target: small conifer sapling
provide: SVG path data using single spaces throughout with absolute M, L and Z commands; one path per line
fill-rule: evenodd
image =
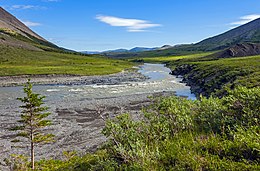
M 50 114 L 50 113 L 46 111 L 50 108 L 41 105 L 43 105 L 44 104 L 43 99 L 46 97 L 39 94 L 37 94 L 33 93 L 32 87 L 33 87 L 29 79 L 27 83 L 25 84 L 24 88 L 24 92 L 26 96 L 22 98 L 17 98 L 24 104 L 19 107 L 22 109 L 21 114 L 21 120 L 17 121 L 21 124 L 12 129 L 18 131 L 17 137 L 24 137 L 26 140 L 30 145 L 30 146 L 31 168 L 34 169 L 34 165 L 35 147 L 38 144 L 42 144 L 52 142 L 53 140 L 54 135 L 52 134 L 46 133 L 46 129 L 43 129 L 46 127 L 50 125 L 51 125 L 51 121 L 46 119 Z M 12 141 L 15 142 L 19 142 L 16 140 Z

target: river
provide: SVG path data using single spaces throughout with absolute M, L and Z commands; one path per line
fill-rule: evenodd
M 86 85 L 82 84 L 76 85 L 34 85 L 33 91 L 46 96 L 45 100 L 45 104 L 50 107 L 51 117 L 53 124 L 49 130 L 56 135 L 57 141 L 51 145 L 45 145 L 37 153 L 37 157 L 54 157 L 62 153 L 62 151 L 68 150 L 85 151 L 83 150 L 95 149 L 98 145 L 106 140 L 104 136 L 100 133 L 104 125 L 104 121 L 97 113 L 97 108 L 106 112 L 112 115 L 116 115 L 125 112 L 133 114 L 138 114 L 143 107 L 149 105 L 151 101 L 146 97 L 154 94 L 167 96 L 171 95 L 184 96 L 192 100 L 196 99 L 195 95 L 191 93 L 190 88 L 183 83 L 180 83 L 181 79 L 169 74 L 171 70 L 162 64 L 145 64 L 139 67 L 139 72 L 147 77 L 147 81 L 133 82 L 129 81 L 116 84 L 94 84 Z M 0 87 L 0 153 L 5 157 L 12 153 L 25 153 L 22 149 L 13 148 L 10 142 L 13 138 L 13 133 L 7 129 L 14 125 L 19 118 L 19 106 L 21 103 L 15 98 L 24 96 L 22 85 L 15 87 Z
M 146 63 L 140 67 L 139 72 L 149 78 L 143 82 L 126 82 L 115 85 L 96 85 L 98 84 L 90 85 L 71 85 L 67 86 L 63 85 L 34 85 L 34 91 L 47 97 L 47 104 L 51 105 L 55 104 L 59 101 L 63 101 L 67 99 L 71 101 L 80 101 L 85 99 L 106 98 L 113 97 L 130 95 L 135 94 L 143 94 L 156 92 L 171 91 L 171 92 L 175 91 L 177 96 L 185 96 L 189 99 L 196 99 L 195 95 L 191 93 L 190 88 L 183 83 L 180 83 L 181 79 L 169 74 L 171 70 L 162 64 L 148 64 Z M 24 96 L 23 91 L 23 87 L 19 86 L 14 87 L 0 87 L 0 102 L 1 108 L 5 106 L 12 103 L 16 98 Z

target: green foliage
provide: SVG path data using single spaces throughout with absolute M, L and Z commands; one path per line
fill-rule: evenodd
M 225 118 L 224 113 L 226 109 L 226 107 L 222 104 L 222 100 L 220 99 L 211 97 L 207 99 L 207 98 L 200 96 L 200 101 L 196 101 L 196 106 L 194 114 L 194 120 L 196 127 L 197 125 L 196 131 L 209 133 L 210 132 L 215 132 L 219 133 L 223 132 L 225 128 L 227 123 L 229 122 L 228 118 Z
M 176 61 L 183 59 L 197 59 L 201 57 L 207 56 L 212 54 L 215 52 L 205 52 L 201 53 L 197 53 L 181 55 L 174 55 L 176 56 L 171 55 L 167 56 L 151 57 L 144 57 L 141 59 L 145 62 L 162 63 L 164 63 Z M 132 59 L 130 60 L 136 61 L 134 60 L 136 59 Z M 136 60 L 139 59 L 140 61 L 140 58 L 137 58 Z
M 147 171 L 160 170 L 192 170 L 196 171 L 203 170 L 215 171 L 222 170 L 237 170 L 241 171 L 254 170 L 260 170 L 260 147 L 259 138 L 260 134 L 259 123 L 259 111 L 260 107 L 259 100 L 259 88 L 248 89 L 244 87 L 239 87 L 234 90 L 229 90 L 226 96 L 221 99 L 214 97 L 206 98 L 202 97 L 198 100 L 194 101 L 176 97 L 162 98 L 157 99 L 151 107 L 144 110 L 144 115 L 142 119 L 138 120 L 133 119 L 130 114 L 124 114 L 108 120 L 103 131 L 108 140 L 101 149 L 94 153 L 81 156 L 66 151 L 64 160 L 43 160 L 36 163 L 37 170 L 75 170 L 79 171 L 92 170 L 142 170 Z
M 239 124 L 239 126 L 248 127 L 255 125 L 259 125 L 260 123 L 260 89 L 256 88 L 248 89 L 244 87 L 238 87 L 233 91 L 229 91 L 228 93 L 229 95 L 223 98 L 225 106 L 227 106 L 227 114 L 232 116 L 233 123 L 234 122 Z
M 188 130 L 192 130 L 193 126 L 193 116 L 190 109 L 192 109 L 196 106 L 190 101 L 186 99 L 181 99 L 174 97 L 170 97 L 172 98 L 162 99 L 158 99 L 158 100 L 155 105 L 150 108 L 151 112 L 146 112 L 145 115 L 146 118 L 145 123 L 149 125 L 149 131 L 154 137 L 155 135 L 154 139 L 168 139 L 175 135 L 177 133 L 181 131 Z
M 27 171 L 31 170 L 30 167 L 30 162 L 28 161 L 28 157 L 22 155 L 18 155 L 12 154 L 10 158 L 11 159 L 5 159 L 5 163 L 9 168 L 10 170 L 15 171 Z
M 79 171 L 94 170 L 98 171 L 105 170 L 103 171 L 110 170 L 114 170 L 118 167 L 115 161 L 111 160 L 110 156 L 107 152 L 106 150 L 100 150 L 93 154 L 87 154 L 83 156 L 79 156 L 74 153 L 75 155 L 68 157 L 68 153 L 64 155 L 66 159 L 64 160 L 42 160 L 36 163 L 36 169 L 34 170 L 56 171 Z
M 146 111 L 144 118 L 140 121 L 135 121 L 128 115 L 119 116 L 106 124 L 105 135 L 110 138 L 110 142 L 105 148 L 116 157 L 120 157 L 116 161 L 120 163 L 124 163 L 129 166 L 134 166 L 142 170 L 256 170 L 260 169 L 259 165 L 260 157 L 259 130 L 259 88 L 247 89 L 242 86 L 233 91 L 229 91 L 227 96 L 221 99 L 210 97 L 209 99 L 201 97 L 201 100 L 193 101 L 173 97 L 159 100 L 153 107 Z M 238 109 L 236 103 L 238 100 L 245 109 Z M 241 115 L 242 113 L 243 117 L 237 117 Z
M 208 98 L 201 97 L 200 101 L 198 101 L 195 116 L 194 114 L 194 119 L 198 127 L 197 129 L 201 131 L 220 133 L 227 133 L 231 130 L 236 130 L 237 127 L 249 128 L 256 125 L 259 125 L 260 101 L 260 89 L 256 88 L 248 89 L 244 87 L 239 87 L 232 91 L 228 89 L 228 95 L 220 99 L 211 97 L 207 99 Z
M 177 62 L 170 62 L 169 65 L 177 71 L 178 71 L 177 75 L 183 75 L 185 80 L 192 86 L 195 93 L 204 95 L 208 97 L 213 93 L 219 97 L 223 97 L 226 92 L 224 87 L 228 87 L 233 89 L 238 86 L 243 86 L 248 88 L 259 87 L 260 77 L 260 65 L 259 67 L 260 60 L 260 56 L 251 56 L 247 57 L 242 57 L 223 59 L 212 59 L 204 57 L 200 58 L 186 58 L 181 60 Z M 191 69 L 190 66 L 194 66 Z
M 36 144 L 44 143 L 48 143 L 52 141 L 53 141 L 54 134 L 47 134 L 43 128 L 47 127 L 47 126 L 51 125 L 51 121 L 44 118 L 49 117 L 50 113 L 45 111 L 49 110 L 48 109 L 48 107 L 43 107 L 43 100 L 45 97 L 38 94 L 33 93 L 32 89 L 32 85 L 29 79 L 27 83 L 24 87 L 24 92 L 26 96 L 22 98 L 17 98 L 24 104 L 19 107 L 22 109 L 21 114 L 21 120 L 17 121 L 21 124 L 20 125 L 13 128 L 13 130 L 19 131 L 16 136 L 25 138 L 30 144 L 31 152 L 31 161 L 32 169 L 34 169 L 34 149 Z M 18 142 L 18 140 L 15 140 L 11 142 Z
M 32 85 L 29 79 L 28 81 L 24 88 L 24 93 L 26 93 L 26 97 L 20 98 L 17 99 L 24 103 L 25 104 L 19 107 L 22 109 L 21 120 L 17 121 L 22 125 L 16 127 L 12 130 L 21 130 L 17 135 L 28 139 L 30 142 L 35 143 L 46 143 L 52 141 L 53 135 L 51 134 L 43 134 L 43 132 L 42 128 L 46 127 L 51 125 L 51 121 L 49 120 L 44 119 L 50 115 L 50 113 L 48 112 L 44 112 L 48 110 L 48 107 L 42 107 L 43 103 L 43 99 L 46 97 L 38 94 L 33 93 L 32 89 Z

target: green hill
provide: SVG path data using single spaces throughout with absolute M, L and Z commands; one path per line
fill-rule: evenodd
M 195 44 L 190 44 L 180 45 L 174 46 L 170 48 L 159 50 L 161 49 L 150 51 L 135 53 L 126 53 L 108 54 L 109 57 L 117 58 L 121 58 L 144 57 L 150 57 L 165 56 L 180 55 L 184 55 L 203 52 L 210 51 L 224 50 L 225 49 L 233 46 L 240 43 L 260 43 L 260 18 L 243 25 L 228 31 L 222 34 L 203 40 L 202 41 Z
M 92 75 L 109 74 L 122 71 L 123 69 L 130 68 L 134 65 L 131 62 L 114 60 L 95 55 L 85 55 L 69 50 L 59 47 L 43 38 L 33 31 L 12 15 L 0 7 L 0 76 L 28 75 L 43 74 L 62 74 L 85 75 Z
M 221 49 L 232 46 L 239 43 L 249 42 L 254 43 L 260 43 L 260 18 L 246 24 L 239 27 L 233 29 L 222 34 L 206 39 L 196 44 L 196 46 L 201 46 L 205 48 L 205 50 L 212 50 Z
M 45 74 L 61 74 L 84 75 L 98 75 L 109 74 L 119 72 L 127 68 L 130 68 L 134 65 L 131 63 L 126 61 L 109 59 L 99 56 L 95 55 L 78 55 L 74 54 L 53 52 L 39 51 L 32 51 L 19 48 L 9 47 L 0 46 L 0 76 L 26 75 Z

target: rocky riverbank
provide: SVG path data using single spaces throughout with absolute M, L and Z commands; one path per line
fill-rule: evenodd
M 135 94 L 127 96 L 93 99 L 81 101 L 66 101 L 68 100 L 61 101 L 50 108 L 51 118 L 53 125 L 48 128 L 49 132 L 55 134 L 55 142 L 50 144 L 43 145 L 36 148 L 36 159 L 38 160 L 44 158 L 50 158 L 63 159 L 63 151 L 75 151 L 79 154 L 84 154 L 88 152 L 94 151 L 107 140 L 106 139 L 101 132 L 104 127 L 106 118 L 107 119 L 123 113 L 130 113 L 132 117 L 138 119 L 140 116 L 141 109 L 151 104 L 153 100 L 147 97 L 170 96 L 175 95 L 175 92 L 163 92 L 159 93 L 155 93 Z M 17 124 L 17 120 L 19 120 L 20 115 L 17 110 L 20 103 L 16 101 L 0 110 L 0 155 L 1 153 L 0 161 L 2 164 L 4 159 L 9 157 L 12 154 L 18 154 L 29 155 L 29 144 L 23 143 L 10 143 L 14 138 L 15 133 L 9 130 L 13 126 Z M 25 148 L 19 148 L 19 146 L 23 146 Z M 3 170 L 6 167 L 2 167 Z
M 184 78 L 182 80 L 182 82 L 187 84 L 187 85 L 191 87 L 191 92 L 195 94 L 196 94 L 197 97 L 200 94 L 204 94 L 205 96 L 204 92 L 205 90 L 203 89 L 202 82 L 198 82 L 196 76 L 196 72 L 194 72 L 194 70 L 196 66 L 188 64 L 184 64 L 176 67 L 170 74 L 174 75 L 178 77 L 182 76 L 180 77 Z
M 105 124 L 105 119 L 124 113 L 130 113 L 132 117 L 138 119 L 141 115 L 141 109 L 146 107 L 153 103 L 153 99 L 148 97 L 169 96 L 177 95 L 189 97 L 191 99 L 195 98 L 190 92 L 189 88 L 182 83 L 179 83 L 180 79 L 169 75 L 170 69 L 160 64 L 146 64 L 141 66 L 139 72 L 123 72 L 115 74 L 100 76 L 58 76 L 54 75 L 50 76 L 30 76 L 34 84 L 48 84 L 46 85 L 36 85 L 33 87 L 35 92 L 47 97 L 44 101 L 46 106 L 50 107 L 49 111 L 51 112 L 50 118 L 54 123 L 48 130 L 55 135 L 55 142 L 53 143 L 37 147 L 36 152 L 36 159 L 47 158 L 62 158 L 63 151 L 77 151 L 77 153 L 85 153 L 97 149 L 106 139 L 101 132 Z M 2 87 L 0 87 L 0 155 L 1 153 L 0 162 L 2 163 L 4 159 L 12 154 L 21 154 L 28 155 L 29 148 L 29 144 L 21 143 L 10 143 L 15 137 L 15 132 L 9 131 L 11 127 L 16 125 L 20 117 L 20 111 L 19 107 L 21 104 L 16 97 L 23 97 L 22 87 L 14 85 L 19 85 L 25 83 L 29 77 L 24 75 L 23 77 L 9 77 L 6 79 L 1 78 Z M 26 148 L 15 148 L 15 146 L 23 146 Z M 12 87 L 7 87 L 7 85 L 13 85 Z
M 82 85 L 101 84 L 105 84 L 112 85 L 119 84 L 123 82 L 134 82 L 143 81 L 147 79 L 148 78 L 141 74 L 136 71 L 122 71 L 122 72 L 114 74 L 97 76 L 88 76 L 66 75 L 30 75 L 14 76 L 10 76 L 0 77 L 0 85 L 1 87 L 14 86 L 22 85 L 27 82 L 27 81 L 30 77 L 32 83 L 35 84 L 62 85 Z
M 44 145 L 39 148 L 42 150 L 36 150 L 37 159 L 44 158 L 61 158 L 64 151 L 76 151 L 79 153 L 84 153 L 95 150 L 99 145 L 103 143 L 106 139 L 101 133 L 105 123 L 104 119 L 107 117 L 112 117 L 121 113 L 131 113 L 134 117 L 144 107 L 151 103 L 151 99 L 147 98 L 147 96 L 155 95 L 156 96 L 160 94 L 142 94 L 138 95 L 134 95 L 116 97 L 88 99 L 75 101 L 68 99 L 64 99 L 54 104 L 46 102 L 46 105 L 50 107 L 51 116 L 50 116 L 53 123 L 49 130 L 51 133 L 55 134 L 55 143 Z M 13 86 L 23 85 L 30 77 L 32 84 L 43 85 L 60 85 L 64 86 L 83 85 L 119 85 L 126 82 L 141 82 L 149 79 L 136 71 L 125 71 L 119 73 L 100 76 L 84 76 L 62 75 L 32 75 L 0 77 L 0 87 L 6 88 Z M 16 125 L 20 117 L 19 110 L 20 102 L 14 99 L 18 97 L 9 97 L 13 99 L 0 105 L 0 163 L 3 163 L 3 160 L 13 154 L 22 154 L 27 155 L 29 144 L 19 143 L 10 143 L 15 137 L 15 133 L 9 130 L 12 126 Z M 15 148 L 23 145 L 24 148 Z M 0 170 L 6 168 L 0 166 Z

